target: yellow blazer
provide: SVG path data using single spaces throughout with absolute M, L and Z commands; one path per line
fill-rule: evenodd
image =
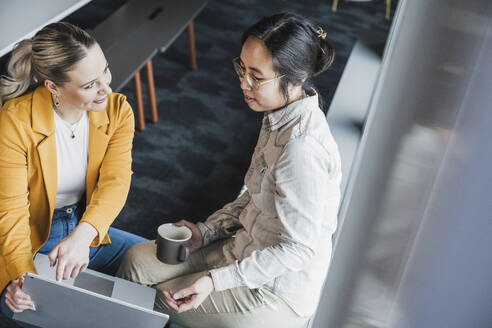
M 50 231 L 51 221 L 54 210 L 57 188 L 57 163 L 54 119 L 51 94 L 44 86 L 39 86 L 32 92 L 18 98 L 6 102 L 0 111 L 0 291 L 4 289 L 9 282 L 26 272 L 37 273 L 33 263 L 33 256 L 47 240 Z M 107 234 L 108 229 L 124 205 L 129 190 L 131 177 L 131 153 L 134 130 L 134 119 L 132 109 L 122 94 L 113 93 L 108 98 L 106 109 L 100 112 L 89 112 L 89 141 L 88 164 L 86 179 L 86 209 L 80 221 L 90 223 L 99 233 L 90 246 L 111 243 Z

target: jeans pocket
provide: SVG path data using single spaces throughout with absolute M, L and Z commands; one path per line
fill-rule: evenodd
M 49 233 L 48 239 L 43 245 L 39 251 L 41 253 L 46 254 L 50 252 L 53 248 L 55 246 L 62 240 L 66 237 L 65 220 L 61 219 L 57 219 L 52 222 L 50 229 L 50 235 Z

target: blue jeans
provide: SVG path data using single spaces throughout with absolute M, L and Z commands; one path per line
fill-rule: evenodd
M 111 240 L 111 244 L 107 244 L 96 247 L 90 247 L 89 262 L 88 268 L 111 275 L 114 275 L 118 269 L 123 256 L 127 250 L 135 244 L 147 241 L 145 238 L 117 229 L 109 227 L 108 233 Z M 72 232 L 77 225 L 80 218 L 85 210 L 85 206 L 80 206 L 81 202 L 76 204 L 67 206 L 59 209 L 55 209 L 52 220 L 50 234 L 47 241 L 38 252 L 47 255 L 58 243 Z M 5 303 L 5 288 L 1 295 L 0 307 L 3 314 L 10 318 L 14 317 L 12 312 Z M 25 327 L 34 327 L 23 323 L 17 323 Z

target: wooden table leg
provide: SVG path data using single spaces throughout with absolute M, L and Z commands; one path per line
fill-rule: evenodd
M 332 5 L 332 11 L 334 11 L 334 13 L 337 9 L 338 4 L 338 0 L 333 0 Z
M 192 70 L 196 70 L 197 66 L 195 51 L 195 43 L 194 28 L 193 21 L 191 21 L 188 25 L 187 30 L 188 28 L 188 34 L 190 53 L 190 66 Z
M 155 124 L 158 120 L 158 116 L 156 103 L 155 90 L 154 82 L 152 65 L 152 61 L 148 60 L 146 64 L 146 73 L 147 81 L 148 93 L 150 104 L 151 121 Z
M 142 90 L 141 83 L 140 74 L 141 73 L 137 72 L 134 77 L 134 93 L 136 105 L 136 110 L 137 126 L 138 130 L 143 131 L 145 128 L 145 124 L 143 108 Z
M 391 2 L 391 1 L 392 0 L 386 0 L 386 12 L 385 17 L 388 21 L 390 18 Z

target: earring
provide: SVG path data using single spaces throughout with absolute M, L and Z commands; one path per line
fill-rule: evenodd
M 60 103 L 58 99 L 58 96 L 56 95 L 54 95 L 55 99 L 54 97 L 54 105 L 57 109 L 59 107 Z

